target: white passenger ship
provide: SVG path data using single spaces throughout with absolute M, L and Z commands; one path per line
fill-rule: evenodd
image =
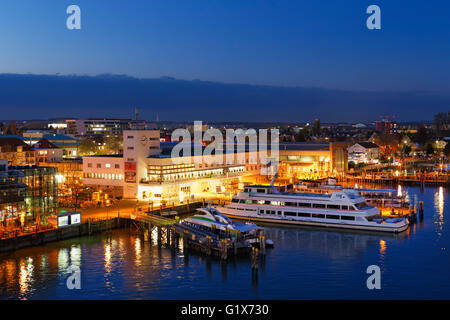
M 352 189 L 344 189 L 330 193 L 311 193 L 281 192 L 272 184 L 268 186 L 256 185 L 244 187 L 244 191 L 233 196 L 230 204 L 217 208 L 226 216 L 237 219 L 277 223 L 340 228 L 390 232 L 398 233 L 407 229 L 409 225 L 408 218 L 393 218 L 381 217 L 377 208 L 368 205 L 365 199 Z

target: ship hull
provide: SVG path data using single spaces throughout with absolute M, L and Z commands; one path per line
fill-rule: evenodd
M 277 219 L 265 218 L 254 216 L 248 216 L 238 215 L 228 212 L 221 211 L 223 214 L 228 217 L 233 219 L 247 221 L 253 221 L 276 224 L 283 225 L 299 225 L 319 227 L 333 228 L 338 229 L 348 229 L 370 231 L 384 232 L 395 233 L 399 233 L 404 231 L 408 229 L 409 224 L 405 224 L 398 227 L 393 227 L 373 226 L 354 224 L 333 223 L 325 222 L 319 222 L 309 221 L 294 219 Z

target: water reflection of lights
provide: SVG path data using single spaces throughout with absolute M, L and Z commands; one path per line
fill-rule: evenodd
M 438 208 L 440 217 L 443 218 L 444 204 L 444 199 L 443 186 L 439 187 L 438 196 Z
M 30 258 L 23 259 L 20 261 L 19 274 L 19 285 L 20 293 L 22 294 L 26 294 L 29 290 L 30 286 L 29 288 L 30 283 L 32 280 L 33 272 L 34 270 L 33 259 L 29 257 Z
M 136 265 L 138 268 L 141 264 L 141 241 L 139 237 L 137 237 L 135 241 L 135 245 L 136 261 Z
M 386 242 L 384 240 L 380 240 L 379 245 L 380 243 L 380 256 L 383 257 L 385 256 L 386 250 Z
M 400 185 L 398 185 L 397 194 L 399 197 L 402 197 L 402 186 Z
M 439 235 L 440 237 L 443 228 L 444 220 L 444 214 L 443 216 L 444 210 L 444 192 L 443 187 L 439 187 L 438 191 L 435 193 L 434 202 L 435 207 L 439 216 L 437 221 L 435 222 L 438 226 L 439 230 Z
M 158 233 L 158 232 L 157 228 L 153 228 L 151 232 L 152 241 L 152 245 L 157 245 Z
M 63 248 L 58 251 L 58 270 L 65 272 L 67 269 L 69 265 L 69 251 L 67 248 Z
M 79 245 L 75 245 L 71 247 L 70 252 L 70 261 L 71 265 L 81 266 L 81 246 Z
M 112 256 L 111 249 L 111 245 L 110 243 L 106 243 L 105 248 L 104 258 L 105 262 L 105 270 L 108 274 L 109 273 L 112 271 L 111 262 L 111 254 Z

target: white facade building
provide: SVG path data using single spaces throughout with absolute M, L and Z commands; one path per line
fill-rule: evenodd
M 359 163 L 373 163 L 378 162 L 380 155 L 380 150 L 379 146 L 371 142 L 359 142 L 348 148 L 348 157 L 349 161 L 353 161 Z
M 124 178 L 124 164 L 122 155 L 106 155 L 104 156 L 87 156 L 83 157 L 83 184 L 97 189 L 107 191 L 108 189 L 112 195 L 119 196 L 123 196 Z
M 124 197 L 129 198 L 134 198 L 138 197 L 138 186 L 142 180 L 147 178 L 148 157 L 152 156 L 156 156 L 160 154 L 160 130 L 125 130 L 123 133 L 123 150 L 124 172 Z

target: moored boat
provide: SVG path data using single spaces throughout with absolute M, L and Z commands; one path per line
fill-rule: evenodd
M 366 230 L 399 233 L 406 230 L 409 226 L 408 218 L 390 218 L 380 216 L 380 210 L 366 203 L 366 199 L 352 189 L 343 189 L 325 193 L 301 192 L 281 192 L 272 184 L 267 186 L 259 185 L 248 186 L 241 192 L 233 196 L 231 201 L 228 205 L 215 207 L 225 215 L 231 218 L 280 224 L 303 225 L 350 229 Z
M 259 245 L 262 237 L 264 228 L 256 225 L 255 223 L 249 222 L 232 221 L 232 220 L 221 213 L 218 209 L 211 207 L 197 209 L 194 215 L 183 220 L 182 220 L 180 224 L 196 231 L 204 237 L 209 236 L 216 240 L 226 239 L 231 241 L 236 240 L 242 244 Z M 265 239 L 265 243 L 268 247 L 273 246 L 273 240 L 262 238 Z

